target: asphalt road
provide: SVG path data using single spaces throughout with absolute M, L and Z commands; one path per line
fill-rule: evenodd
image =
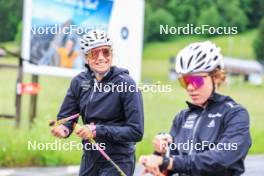
M 79 167 L 77 166 L 69 166 L 65 167 L 38 167 L 18 168 L 0 168 L 0 176 L 77 176 Z M 264 159 L 264 155 L 249 155 L 247 158 L 245 163 L 246 167 L 246 172 L 242 175 L 245 176 L 264 176 L 264 165 L 263 167 Z M 142 172 L 142 166 L 138 165 L 137 164 L 136 169 L 134 176 L 140 176 Z

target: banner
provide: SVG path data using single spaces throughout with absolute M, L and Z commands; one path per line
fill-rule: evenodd
M 144 0 L 55 0 L 24 0 L 24 17 L 23 21 L 24 25 L 23 32 L 22 53 L 22 57 L 31 62 L 24 62 L 24 71 L 35 74 L 41 74 L 61 76 L 74 76 L 84 70 L 84 58 L 79 48 L 78 38 L 92 29 L 97 28 L 102 28 L 106 29 L 113 40 L 113 63 L 120 67 L 127 68 L 130 72 L 133 78 L 139 81 L 140 75 L 142 51 L 143 34 Z

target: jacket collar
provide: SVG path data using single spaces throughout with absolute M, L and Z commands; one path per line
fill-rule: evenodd
M 210 105 L 215 103 L 217 102 L 221 102 L 225 100 L 225 96 L 219 94 L 215 92 L 213 93 L 212 93 L 210 97 L 209 97 L 207 101 L 208 101 L 208 102 L 207 106 L 211 106 Z M 202 110 L 205 108 L 196 105 L 188 101 L 186 101 L 186 103 L 188 106 L 190 110 Z
M 106 72 L 102 80 L 100 81 L 104 80 L 108 80 L 111 76 L 113 72 L 114 66 L 111 66 L 109 71 Z M 90 77 L 95 80 L 96 78 L 95 79 L 95 74 L 91 69 L 88 64 L 85 64 L 86 69 L 87 67 L 87 72 Z

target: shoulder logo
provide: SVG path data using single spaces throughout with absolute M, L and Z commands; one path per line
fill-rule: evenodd
M 226 102 L 228 103 L 224 103 L 232 108 L 234 107 L 234 104 L 231 102 Z

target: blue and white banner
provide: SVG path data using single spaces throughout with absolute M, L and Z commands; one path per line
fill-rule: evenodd
M 115 65 L 129 69 L 130 73 L 137 81 L 140 79 L 141 59 L 142 52 L 143 32 L 144 4 L 144 0 L 55 0 L 24 0 L 24 17 L 23 21 L 24 25 L 23 32 L 22 53 L 22 57 L 31 61 L 24 64 L 26 72 L 37 74 L 44 74 L 62 76 L 74 76 L 84 69 L 84 59 L 79 47 L 78 38 L 85 33 L 94 28 L 104 28 L 108 31 L 113 40 L 114 64 Z

